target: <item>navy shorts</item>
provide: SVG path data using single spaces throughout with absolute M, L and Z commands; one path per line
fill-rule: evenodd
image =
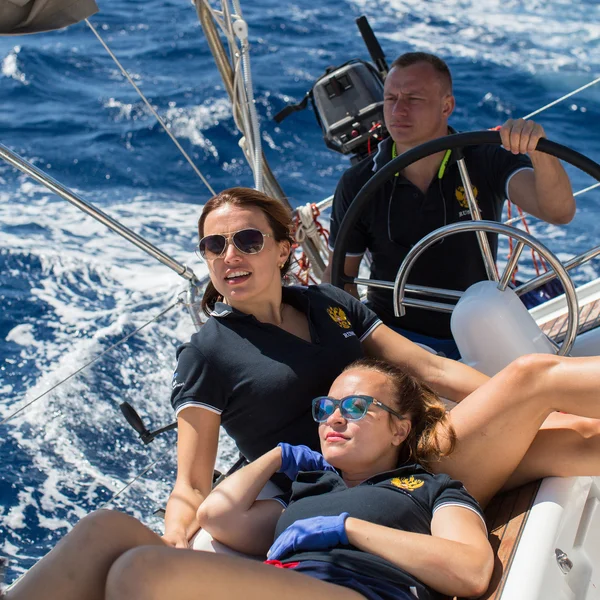
M 396 585 L 388 581 L 373 577 L 323 561 L 302 561 L 295 563 L 279 563 L 279 561 L 265 561 L 269 564 L 286 568 L 334 584 L 349 588 L 361 594 L 368 600 L 415 600 L 416 596 L 402 586 Z

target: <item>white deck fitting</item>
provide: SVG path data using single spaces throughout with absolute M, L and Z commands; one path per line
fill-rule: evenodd
M 547 478 L 542 484 L 530 513 L 502 594 L 501 600 L 600 600 L 600 477 L 581 477 L 577 478 Z M 566 574 L 562 572 L 556 559 L 556 548 L 566 553 L 573 564 L 572 570 Z

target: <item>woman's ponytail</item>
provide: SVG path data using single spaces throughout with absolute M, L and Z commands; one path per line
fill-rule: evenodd
M 214 306 L 217 301 L 221 301 L 222 297 L 216 289 L 212 282 L 213 281 L 209 281 L 205 289 L 201 302 L 201 308 L 204 313 L 209 317 L 214 309 Z

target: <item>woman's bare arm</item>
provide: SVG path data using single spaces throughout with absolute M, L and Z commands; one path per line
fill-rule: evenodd
M 438 394 L 455 402 L 459 402 L 487 381 L 489 377 L 462 363 L 432 354 L 384 325 L 380 325 L 362 342 L 365 353 L 369 356 L 381 359 L 405 369 L 410 373 L 426 383 Z
M 216 539 L 236 550 L 253 555 L 265 555 L 273 541 L 276 523 L 284 508 L 277 500 L 255 500 L 269 479 L 281 468 L 281 447 L 276 447 L 248 465 L 232 474 L 221 482 L 201 505 L 197 514 L 198 523 Z
M 434 513 L 431 525 L 432 535 L 421 534 L 398 530 L 349 517 L 346 521 L 346 532 L 350 543 L 360 549 L 384 558 L 416 577 L 426 585 L 444 594 L 462 597 L 478 597 L 486 591 L 492 574 L 494 559 L 484 526 L 479 516 L 471 510 L 457 506 L 447 506 L 441 508 Z
M 213 474 L 217 451 L 220 422 L 220 416 L 204 408 L 188 407 L 180 412 L 178 418 L 178 462 L 176 483 L 168 501 L 165 517 L 165 534 L 163 539 L 169 544 L 178 547 L 187 548 L 189 540 L 200 527 L 196 517 L 197 509 L 211 491 Z

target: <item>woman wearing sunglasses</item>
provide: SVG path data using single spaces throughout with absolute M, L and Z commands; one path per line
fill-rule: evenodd
M 438 600 L 444 595 L 465 597 L 480 596 L 488 586 L 493 566 L 493 556 L 479 506 L 460 483 L 444 475 L 434 475 L 425 468 L 453 450 L 454 433 L 441 402 L 432 391 L 401 370 L 378 361 L 366 359 L 351 364 L 334 382 L 328 394 L 312 400 L 312 416 L 317 423 L 322 454 L 306 447 L 282 443 L 220 483 L 202 504 L 196 517 L 203 527 L 232 548 L 259 557 L 268 556 L 267 564 L 238 557 L 174 549 L 134 519 L 118 513 L 100 511 L 78 524 L 55 551 L 28 574 L 7 600 L 41 597 L 65 600 L 85 599 L 129 600 L 175 598 L 179 600 L 244 598 L 248 600 L 293 599 L 336 600 Z M 263 486 L 276 472 L 294 481 L 290 494 L 267 500 L 256 500 Z M 104 542 L 107 529 L 115 534 L 110 545 Z M 64 565 L 69 565 L 70 579 L 64 576 Z M 86 536 L 95 542 L 85 545 Z
M 504 485 L 512 487 L 541 477 L 600 474 L 600 358 L 565 358 L 547 355 L 526 356 L 516 361 L 491 379 L 463 364 L 430 353 L 384 326 L 374 313 L 348 294 L 329 285 L 302 287 L 281 285 L 290 262 L 292 240 L 290 236 L 291 216 L 282 204 L 255 190 L 236 187 L 216 195 L 205 206 L 198 223 L 200 254 L 207 262 L 211 280 L 202 303 L 209 320 L 178 352 L 178 362 L 173 381 L 172 403 L 178 418 L 178 474 L 168 503 L 165 522 L 165 541 L 175 547 L 187 547 L 191 537 L 201 527 L 196 511 L 210 492 L 221 424 L 247 458 L 252 461 L 280 442 L 318 449 L 318 439 L 310 411 L 310 399 L 325 394 L 336 376 L 350 363 L 366 355 L 403 367 L 442 396 L 460 403 L 450 412 L 458 441 L 455 453 L 431 467 L 464 482 L 470 493 L 483 505 Z M 277 483 L 285 489 L 287 479 L 279 477 Z

